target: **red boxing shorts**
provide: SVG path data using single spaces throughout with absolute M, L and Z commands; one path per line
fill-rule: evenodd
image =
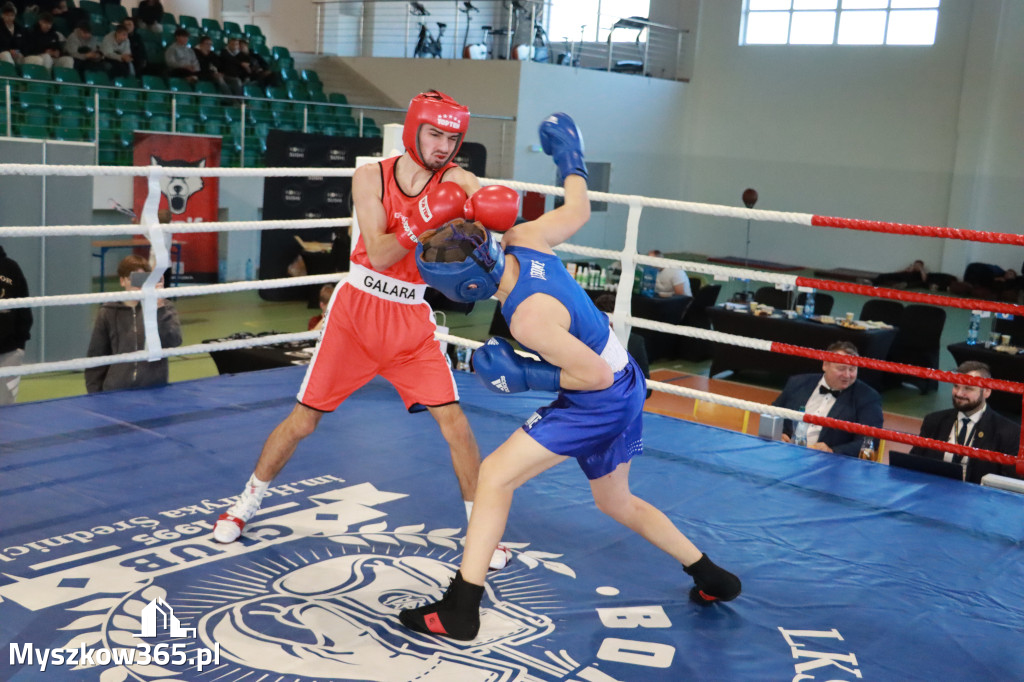
M 450 368 L 434 335 L 436 327 L 430 307 L 422 299 L 423 285 L 414 285 L 390 278 L 352 263 L 349 278 L 336 289 L 327 314 L 322 335 L 297 396 L 300 404 L 324 412 L 333 411 L 356 390 L 379 374 L 396 388 L 409 412 L 457 402 L 458 394 Z

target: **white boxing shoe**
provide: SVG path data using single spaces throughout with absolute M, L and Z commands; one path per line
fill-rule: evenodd
M 236 541 L 241 535 L 245 525 L 255 514 L 259 510 L 262 498 L 266 493 L 265 486 L 263 491 L 258 491 L 253 485 L 249 484 L 237 500 L 227 511 L 219 516 L 213 530 L 213 538 L 216 542 L 226 544 Z
M 492 553 L 492 557 L 489 564 L 489 570 L 500 570 L 506 567 L 512 560 L 512 553 L 510 549 L 500 543 Z

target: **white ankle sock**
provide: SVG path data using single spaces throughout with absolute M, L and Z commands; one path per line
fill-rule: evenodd
M 252 474 L 246 485 L 245 492 L 251 494 L 256 495 L 262 498 L 263 495 L 269 486 L 270 481 L 262 481 Z

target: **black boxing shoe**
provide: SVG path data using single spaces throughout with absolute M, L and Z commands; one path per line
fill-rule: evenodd
M 725 602 L 735 599 L 741 592 L 741 582 L 738 577 L 713 563 L 706 555 L 702 555 L 701 559 L 688 567 L 684 565 L 683 570 L 689 575 L 693 577 L 695 585 L 691 590 L 689 594 L 691 600 L 706 607 L 718 601 Z
M 460 640 L 471 640 L 476 637 L 480 626 L 479 609 L 484 587 L 465 582 L 458 571 L 440 601 L 413 609 L 403 610 L 399 615 L 400 622 L 409 629 L 426 634 L 433 634 Z

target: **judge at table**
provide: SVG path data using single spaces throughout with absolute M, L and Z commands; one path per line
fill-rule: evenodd
M 822 374 L 804 374 L 791 377 L 772 405 L 878 428 L 883 427 L 883 417 L 880 394 L 857 377 L 857 366 L 824 361 Z M 840 430 L 811 424 L 808 429 L 807 446 L 826 452 L 834 452 L 854 457 L 858 455 L 862 439 L 861 435 Z M 844 355 L 859 356 L 858 350 L 852 343 L 841 341 L 829 345 L 828 351 Z M 790 443 L 794 425 L 791 420 L 786 420 L 782 440 Z
M 924 417 L 919 435 L 936 440 L 965 445 L 985 450 L 1000 452 L 1012 456 L 1017 454 L 1020 434 L 1017 424 L 993 411 L 986 402 L 992 390 L 975 386 L 956 384 L 952 390 L 953 408 L 930 413 Z M 973 483 L 980 483 L 983 476 L 990 473 L 1012 477 L 1016 477 L 1015 468 L 987 460 L 963 456 L 915 446 L 910 453 L 962 464 L 965 473 L 964 480 Z M 956 372 L 977 377 L 991 378 L 989 367 L 984 363 L 976 361 L 967 361 L 958 366 Z

